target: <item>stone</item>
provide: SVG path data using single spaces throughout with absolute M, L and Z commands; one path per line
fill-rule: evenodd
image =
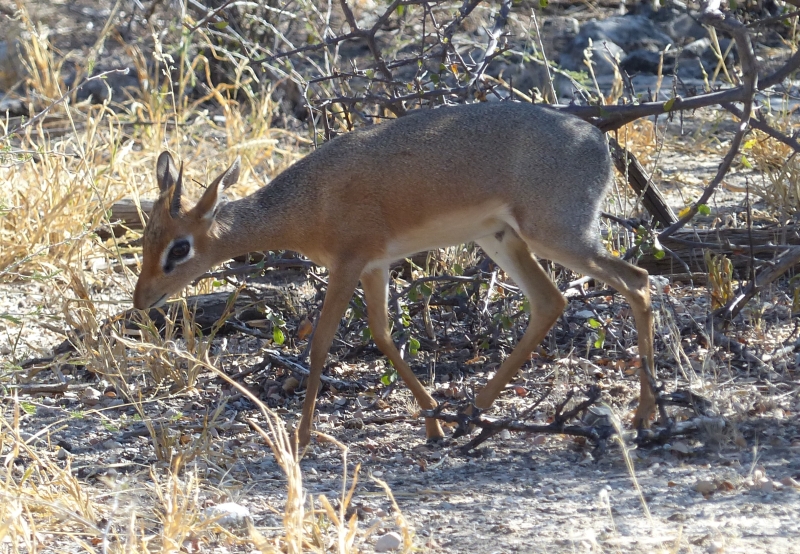
M 395 532 L 390 532 L 381 536 L 376 540 L 374 548 L 375 552 L 388 552 L 396 550 L 403 544 L 402 536 Z
M 676 44 L 682 44 L 700 39 L 707 38 L 708 34 L 705 28 L 689 13 L 680 14 L 666 22 L 663 26 L 665 33 L 674 40 Z
M 586 70 L 583 61 L 583 52 L 589 47 L 590 41 L 596 75 L 613 74 L 613 65 L 610 61 L 609 56 L 621 59 L 628 53 L 640 50 L 658 52 L 673 44 L 673 40 L 655 26 L 651 20 L 641 15 L 628 15 L 624 16 L 616 16 L 600 21 L 591 21 L 584 24 L 567 49 L 560 58 L 560 65 L 569 70 Z
M 80 397 L 81 401 L 87 406 L 94 406 L 98 404 L 103 397 L 102 393 L 96 389 L 88 387 L 81 392 Z
M 224 503 L 209 507 L 204 510 L 205 517 L 209 519 L 214 519 L 219 526 L 229 529 L 240 529 L 246 527 L 248 522 L 252 522 L 252 516 L 250 510 L 246 507 L 233 502 Z

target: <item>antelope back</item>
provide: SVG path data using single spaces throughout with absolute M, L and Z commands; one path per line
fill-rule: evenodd
M 141 272 L 134 293 L 134 307 L 143 309 L 162 304 L 169 296 L 178 292 L 214 263 L 214 218 L 220 203 L 220 189 L 234 184 L 239 176 L 240 165 L 239 158 L 210 184 L 196 205 L 190 208 L 183 197 L 183 166 L 177 167 L 169 152 L 163 152 L 157 160 L 156 176 L 160 191 L 160 196 L 153 206 L 143 237 L 143 258 Z

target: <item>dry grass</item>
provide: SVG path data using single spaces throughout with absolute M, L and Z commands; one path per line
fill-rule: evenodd
M 327 498 L 307 499 L 299 466 L 283 421 L 252 396 L 262 412 L 265 431 L 252 422 L 270 446 L 287 480 L 282 530 L 268 535 L 254 526 L 240 536 L 218 526 L 204 512 L 203 502 L 216 487 L 191 465 L 197 459 L 213 462 L 222 458 L 211 431 L 222 408 L 209 415 L 202 431 L 188 435 L 152 421 L 145 407 L 163 393 L 161 383 L 175 393 L 195 388 L 199 372 L 217 371 L 209 359 L 212 336 L 200 336 L 184 303 L 182 329 L 170 323 L 162 334 L 148 321 L 143 322 L 135 340 L 114 323 L 98 333 L 105 319 L 128 305 L 140 261 L 140 249 L 129 243 L 100 240 L 93 232 L 107 221 L 109 207 L 122 197 L 154 198 L 153 169 L 157 155 L 166 148 L 185 161 L 189 181 L 208 182 L 208 176 L 241 155 L 245 165 L 240 184 L 228 194 L 235 196 L 252 192 L 298 157 L 304 140 L 269 125 L 274 110 L 268 85 L 255 82 L 244 65 L 234 85 L 212 85 L 205 58 L 172 60 L 157 49 L 158 67 L 148 75 L 141 51 L 129 51 L 149 85 L 140 99 L 128 106 L 76 104 L 62 82 L 59 64 L 50 46 L 25 13 L 24 61 L 28 69 L 29 102 L 49 113 L 33 121 L 0 121 L 0 268 L 0 283 L 17 286 L 39 283 L 50 290 L 34 313 L 20 313 L 0 304 L 0 329 L 10 340 L 0 382 L 4 388 L 23 376 L 16 365 L 24 354 L 22 336 L 45 311 L 58 328 L 82 331 L 76 361 L 123 391 L 147 427 L 154 463 L 143 479 L 107 477 L 101 487 L 77 479 L 63 450 L 49 442 L 49 428 L 35 437 L 24 431 L 19 417 L 36 406 L 5 393 L 0 422 L 0 543 L 7 552 L 160 552 L 201 551 L 220 540 L 234 551 L 286 552 L 354 552 L 371 534 L 345 515 L 354 491 L 358 469 L 334 510 Z M 208 95 L 190 103 L 183 91 L 194 71 L 207 75 Z M 224 116 L 213 118 L 201 104 L 212 98 Z M 412 550 L 411 530 L 403 525 L 405 552 Z M 168 69 L 178 75 L 175 89 L 162 74 Z M 154 386 L 133 387 L 142 376 Z M 255 166 L 265 170 L 263 177 L 250 171 Z M 188 194 L 199 195 L 199 187 L 189 186 Z M 346 448 L 342 446 L 347 483 Z M 205 282 L 194 293 L 211 286 Z

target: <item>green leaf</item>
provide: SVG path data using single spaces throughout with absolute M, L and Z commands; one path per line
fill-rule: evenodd
M 392 368 L 390 368 L 382 375 L 381 379 L 381 383 L 386 386 L 390 386 L 392 384 L 397 381 L 398 374 L 396 370 Z
M 673 97 L 668 100 L 664 105 L 664 111 L 667 112 L 671 111 L 674 105 L 676 99 Z
M 116 426 L 107 421 L 101 421 L 101 424 L 107 431 L 112 432 L 118 432 L 120 429 Z
M 402 17 L 406 10 L 406 6 L 404 5 L 399 5 L 396 10 L 397 14 Z
M 280 345 L 284 344 L 285 340 L 285 336 L 283 332 L 280 328 L 276 326 L 277 327 L 273 327 L 273 339 L 274 343 Z
M 464 268 L 458 263 L 454 263 L 452 269 L 454 274 L 458 276 L 462 276 L 464 272 Z
M 420 342 L 416 339 L 412 337 L 412 338 L 409 339 L 409 353 L 412 355 L 416 355 L 418 352 L 420 348 Z
M 660 260 L 664 258 L 666 254 L 666 252 L 662 249 L 654 249 L 653 255 L 656 260 Z
M 587 322 L 591 328 L 596 329 L 602 328 L 602 324 L 594 318 L 590 318 Z
M 420 287 L 420 291 L 423 296 L 427 298 L 428 296 L 429 298 L 432 294 L 432 288 L 430 285 L 426 284 L 422 284 Z
M 220 287 L 224 285 L 225 283 L 221 281 L 217 280 L 214 280 L 212 283 L 212 287 Z
M 704 204 L 702 204 L 698 206 L 698 212 L 702 215 L 706 216 L 710 215 L 711 211 L 709 207 Z
M 745 155 L 741 155 L 741 162 L 743 166 L 749 169 L 753 169 L 753 167 Z
M 223 30 L 227 28 L 229 24 L 228 23 L 227 21 L 220 21 L 213 24 L 214 27 L 219 30 Z
M 605 340 L 605 331 L 601 329 L 598 333 L 598 338 L 594 342 L 593 346 L 599 349 L 603 347 Z
M 419 291 L 417 286 L 414 286 L 409 290 L 408 297 L 411 302 L 417 302 L 419 299 Z
M 370 328 L 366 327 L 362 330 L 362 334 L 361 332 L 363 342 L 367 342 L 372 338 L 372 334 Z
M 26 402 L 22 401 L 24 402 L 20 402 L 20 406 L 25 413 L 30 415 L 35 414 L 36 410 L 36 406 L 30 402 Z
M 268 315 L 269 322 L 270 321 L 274 326 L 279 327 L 284 327 L 286 324 L 285 320 L 283 320 L 280 316 L 273 312 Z
M 549 4 L 549 0 L 539 0 L 539 5 L 541 9 L 547 8 Z

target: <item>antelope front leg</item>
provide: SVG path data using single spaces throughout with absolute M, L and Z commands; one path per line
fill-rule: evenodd
M 359 275 L 362 266 L 347 266 L 335 270 L 331 268 L 328 286 L 322 310 L 312 340 L 310 358 L 310 375 L 307 383 L 306 394 L 302 409 L 302 414 L 297 430 L 297 443 L 301 451 L 310 443 L 310 431 L 323 368 L 331 345 L 338 326 L 358 283 Z

